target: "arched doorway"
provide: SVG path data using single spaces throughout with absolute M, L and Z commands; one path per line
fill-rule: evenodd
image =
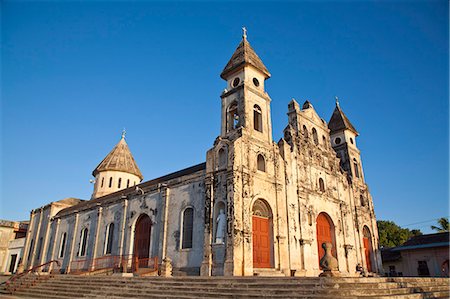
M 253 268 L 268 268 L 272 267 L 272 250 L 273 246 L 272 227 L 272 213 L 270 208 L 267 203 L 262 200 L 258 199 L 253 205 L 252 214 L 252 223 L 253 255 Z
M 372 269 L 372 247 L 371 234 L 369 228 L 366 226 L 364 226 L 363 231 L 363 239 L 364 251 L 367 269 L 368 272 L 373 272 Z
M 152 224 L 151 220 L 149 216 L 145 214 L 141 214 L 138 219 L 135 226 L 134 245 L 133 255 L 134 265 L 135 270 L 141 266 L 148 263 L 149 254 L 150 250 L 150 246 L 151 228 Z
M 323 212 L 318 215 L 316 222 L 316 231 L 317 237 L 318 255 L 319 265 L 321 259 L 325 253 L 324 249 L 322 247 L 322 243 L 330 243 L 333 245 L 332 250 L 332 255 L 337 258 L 336 250 L 335 233 L 334 225 L 331 219 L 328 214 Z

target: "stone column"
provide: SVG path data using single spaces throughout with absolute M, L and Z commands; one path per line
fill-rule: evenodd
M 30 253 L 30 245 L 31 241 L 33 238 L 32 234 L 34 227 L 35 212 L 33 209 L 30 213 L 30 222 L 27 233 L 26 238 L 26 242 L 24 247 L 24 251 L 22 261 L 18 268 L 18 271 L 20 274 L 19 269 L 23 272 L 23 269 L 28 268 L 29 264 L 27 261 L 28 261 L 28 257 Z
M 168 216 L 170 205 L 170 188 L 166 187 L 161 190 L 160 189 L 161 199 L 161 205 L 163 209 L 163 213 L 161 217 L 160 233 L 159 248 L 158 253 L 161 258 L 162 259 L 158 262 L 162 265 L 162 263 L 167 256 L 167 241 L 168 219 L 169 221 Z
M 214 179 L 212 175 L 205 179 L 205 213 L 204 244 L 203 250 L 204 254 L 203 259 L 201 266 L 200 273 L 201 276 L 211 276 L 212 264 L 212 254 L 211 249 L 212 237 L 213 223 L 214 219 L 212 219 L 213 215 L 214 190 L 213 183 Z
M 41 225 L 43 216 L 43 208 L 40 208 L 39 211 L 39 221 L 37 226 L 37 230 L 35 238 L 33 251 L 31 259 L 30 265 L 28 265 L 28 269 L 30 269 L 34 266 L 36 255 L 36 251 L 38 247 L 41 247 L 42 250 L 42 242 L 39 242 L 40 237 L 39 239 Z
M 90 266 L 90 271 L 94 270 L 95 266 L 95 265 L 94 261 L 97 256 L 97 252 L 99 235 L 100 228 L 102 216 L 102 212 L 103 208 L 102 207 L 98 207 L 97 214 L 97 222 L 96 229 L 94 237 L 94 244 L 92 256 L 92 262 Z
M 128 207 L 128 200 L 126 199 L 124 199 L 123 204 L 121 226 L 120 234 L 119 251 L 119 256 L 122 257 L 125 244 L 124 245 L 125 240 L 125 236 L 126 220 L 127 213 Z
M 70 273 L 71 265 L 73 258 L 75 245 L 77 232 L 79 216 L 78 210 L 75 214 L 75 220 L 72 238 L 68 264 L 66 269 L 66 273 Z
M 50 206 L 49 211 L 49 213 L 47 217 L 47 224 L 46 229 L 44 233 L 43 243 L 42 246 L 39 262 L 39 264 L 44 264 L 42 263 L 47 262 L 46 259 L 47 252 L 50 245 L 48 243 L 49 236 L 51 236 L 51 221 L 52 223 L 51 216 L 52 206 Z M 41 269 L 38 271 L 42 271 L 42 267 Z
M 59 258 L 59 256 L 57 257 L 56 255 L 58 251 L 57 248 L 59 248 L 57 241 L 58 240 L 57 237 L 59 232 L 59 228 L 61 220 L 62 219 L 58 218 L 55 223 L 54 239 L 52 252 L 51 255 L 51 260 L 55 260 L 55 259 Z M 49 267 L 49 272 L 50 274 L 53 269 L 53 262 Z M 61 245 L 61 241 L 60 239 L 59 245 Z M 67 243 L 67 240 L 66 241 Z

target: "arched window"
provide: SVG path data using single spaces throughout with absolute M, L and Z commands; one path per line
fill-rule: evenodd
M 323 146 L 326 146 L 326 138 L 323 134 L 322 137 Z
M 61 238 L 59 254 L 59 258 L 63 258 L 64 256 L 66 242 L 66 238 L 67 234 L 65 233 L 63 233 Z
M 262 124 L 262 114 L 261 109 L 258 105 L 254 105 L 253 109 L 254 115 L 254 120 L 253 118 L 254 124 L 254 129 L 257 131 L 261 132 L 263 131 Z
M 81 231 L 80 241 L 79 254 L 77 255 L 81 256 L 85 256 L 86 254 L 87 244 L 88 230 L 89 229 L 85 228 Z
M 221 148 L 218 152 L 218 163 L 220 167 L 226 166 L 227 159 L 226 154 L 224 148 Z
M 114 237 L 114 223 L 111 223 L 107 226 L 106 230 L 105 239 L 104 254 L 111 254 L 112 250 L 112 246 Z
M 325 192 L 325 187 L 324 180 L 321 178 L 319 178 L 319 187 L 321 192 Z
M 320 144 L 319 143 L 317 130 L 314 128 L 312 130 L 313 140 L 316 145 Z
M 237 128 L 239 121 L 238 110 L 238 106 L 236 101 L 235 101 L 231 103 L 227 110 L 227 115 L 228 113 L 227 120 L 227 131 L 233 130 Z
M 308 131 L 305 125 L 303 125 L 303 133 L 305 138 L 308 138 L 309 134 L 308 135 Z
M 182 238 L 182 249 L 192 248 L 193 232 L 193 209 L 191 208 L 186 208 L 183 213 L 183 217 Z
M 112 186 L 112 182 L 113 178 L 111 177 L 110 176 L 109 183 L 109 188 L 113 187 Z
M 120 190 L 121 186 L 121 181 L 122 181 L 120 177 L 118 180 L 118 187 Z
M 259 154 L 257 157 L 257 169 L 260 171 L 264 172 L 266 171 L 265 164 L 265 160 L 263 156 L 264 155 Z
M 359 165 L 356 159 L 354 157 L 353 161 L 355 174 L 355 177 L 359 178 L 360 176 L 359 169 Z
M 127 178 L 127 188 L 129 188 L 130 182 L 129 178 L 128 180 Z
M 366 204 L 366 203 L 365 199 L 363 195 L 360 195 L 360 202 L 361 206 L 365 206 Z
M 104 176 L 101 181 L 101 187 L 105 186 L 104 185 Z

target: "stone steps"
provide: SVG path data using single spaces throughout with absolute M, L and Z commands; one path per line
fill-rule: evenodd
M 35 285 L 18 290 L 15 295 L 28 298 L 116 298 L 187 298 L 191 299 L 208 298 L 335 298 L 407 299 L 434 298 L 449 298 L 449 279 L 417 278 L 325 278 L 311 277 L 307 278 L 289 277 L 178 277 L 174 278 L 154 277 L 88 276 L 64 275 L 56 275 L 48 279 L 41 278 L 41 282 Z M 28 278 L 28 283 L 34 283 L 34 277 Z

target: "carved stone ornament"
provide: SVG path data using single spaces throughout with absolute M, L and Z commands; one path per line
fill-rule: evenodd
M 325 251 L 325 252 L 324 256 L 320 259 L 320 265 L 324 271 L 318 276 L 323 277 L 328 277 L 339 276 L 338 263 L 337 259 L 331 254 L 332 244 L 330 243 L 324 243 L 323 242 L 322 247 Z

